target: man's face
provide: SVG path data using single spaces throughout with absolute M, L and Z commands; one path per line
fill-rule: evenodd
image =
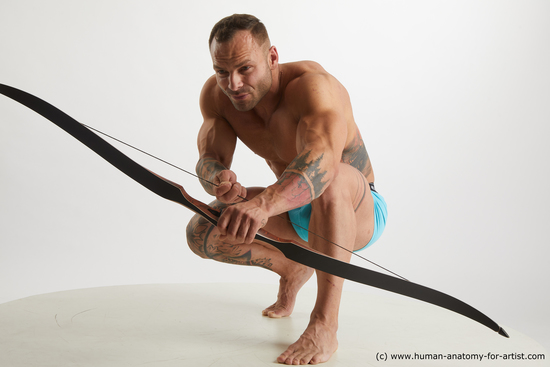
M 230 41 L 219 43 L 214 39 L 211 46 L 211 54 L 216 74 L 217 83 L 224 93 L 228 96 L 235 108 L 239 111 L 248 111 L 254 108 L 267 93 L 270 89 L 272 84 L 272 76 L 269 61 L 269 52 L 268 45 L 258 45 L 256 41 L 248 31 L 238 31 Z

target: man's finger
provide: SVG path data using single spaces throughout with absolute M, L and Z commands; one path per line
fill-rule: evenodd
M 227 193 L 231 190 L 232 186 L 232 185 L 230 182 L 226 181 L 221 183 L 216 187 L 214 192 L 216 197 L 221 198 L 227 195 Z
M 227 232 L 228 219 L 227 216 L 225 216 L 223 211 L 222 210 L 220 217 L 219 216 L 217 227 L 220 233 L 220 237 L 225 237 L 225 236 Z
M 244 187 L 239 183 L 235 183 L 232 188 L 230 192 L 234 195 L 233 200 L 235 202 L 239 202 L 243 200 L 245 196 L 241 195 L 243 194 L 243 189 Z

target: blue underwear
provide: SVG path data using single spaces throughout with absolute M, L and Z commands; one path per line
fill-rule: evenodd
M 371 245 L 379 239 L 385 229 L 387 217 L 387 205 L 383 197 L 375 191 L 374 184 L 370 183 L 371 192 L 374 203 L 374 230 L 370 242 L 362 248 L 355 251 L 360 251 L 365 249 Z M 296 232 L 302 240 L 308 242 L 308 231 L 311 214 L 311 204 L 307 204 L 303 206 L 292 210 L 288 211 L 289 218 Z

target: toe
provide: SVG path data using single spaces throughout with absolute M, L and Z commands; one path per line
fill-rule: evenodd
M 281 318 L 283 317 L 276 312 L 278 311 L 269 311 L 267 314 L 268 317 L 271 318 Z

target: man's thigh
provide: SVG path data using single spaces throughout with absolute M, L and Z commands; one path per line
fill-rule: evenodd
M 338 176 L 334 179 L 329 188 L 319 199 L 325 200 L 324 205 L 313 205 L 313 209 L 323 211 L 328 206 L 334 205 L 331 215 L 327 213 L 322 213 L 318 217 L 321 222 L 326 221 L 332 221 L 340 224 L 342 231 L 355 231 L 354 242 L 351 246 L 346 245 L 349 249 L 357 250 L 363 247 L 369 242 L 374 230 L 374 206 L 373 199 L 368 182 L 364 175 L 357 169 L 347 164 L 341 163 Z M 319 226 L 329 226 L 333 223 L 320 223 Z M 326 193 L 326 198 L 322 198 Z

